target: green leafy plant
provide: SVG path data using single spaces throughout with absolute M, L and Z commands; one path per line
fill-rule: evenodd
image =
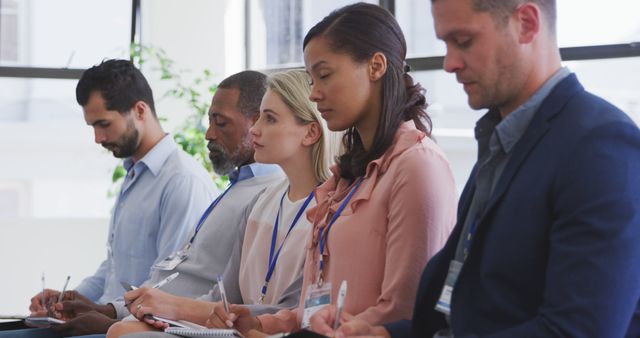
M 218 187 L 222 189 L 228 185 L 228 178 L 224 176 L 219 176 L 214 173 L 211 163 L 208 158 L 207 142 L 205 138 L 207 127 L 204 122 L 207 118 L 210 101 L 218 86 L 213 83 L 213 73 L 205 68 L 194 77 L 189 75 L 193 74 L 190 70 L 176 69 L 175 63 L 162 48 L 137 44 L 132 44 L 129 51 L 133 61 L 149 79 L 156 75 L 161 81 L 169 82 L 169 88 L 161 97 L 166 98 L 174 98 L 187 104 L 189 112 L 186 118 L 172 133 L 174 139 L 182 148 L 186 152 L 192 156 L 205 167 Z M 124 167 L 120 164 L 112 172 L 112 182 L 114 186 L 119 186 L 119 181 L 123 179 L 126 174 Z M 118 188 L 109 192 L 110 197 L 114 195 Z M 160 121 L 167 121 L 167 118 L 160 117 Z

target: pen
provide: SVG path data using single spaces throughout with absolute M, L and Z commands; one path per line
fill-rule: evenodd
M 45 309 L 47 306 L 45 298 L 45 274 L 43 270 L 41 278 L 42 290 L 41 299 L 42 305 Z
M 334 331 L 338 329 L 342 312 L 344 307 L 345 297 L 346 299 L 347 285 L 347 281 L 343 280 L 340 287 L 337 299 L 337 304 L 336 317 L 334 321 L 334 328 L 333 326 Z
M 66 279 L 65 283 L 63 287 L 60 295 L 59 298 L 58 302 L 62 302 L 63 298 L 64 298 L 64 294 L 67 288 L 70 278 L 69 274 Z
M 224 308 L 226 313 L 229 313 L 229 306 L 226 295 L 222 278 L 222 276 L 218 275 L 217 278 L 218 285 L 221 296 L 223 303 Z
M 180 272 L 177 272 L 170 275 L 151 287 L 153 289 L 157 289 L 172 281 L 173 280 L 178 277 L 179 273 Z M 138 289 L 138 287 L 137 287 L 125 282 L 120 282 L 124 289 L 128 291 L 132 291 Z M 128 307 L 133 301 L 133 300 L 130 302 L 125 302 L 125 307 Z
M 152 288 L 156 289 L 161 287 L 175 279 L 179 275 L 179 271 L 175 273 L 170 275 L 153 286 L 152 287 Z
M 126 282 L 122 281 L 120 283 L 123 288 L 128 292 L 128 291 L 132 291 L 138 289 L 137 287 L 130 284 Z

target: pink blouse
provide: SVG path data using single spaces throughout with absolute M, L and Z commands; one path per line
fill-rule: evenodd
M 332 302 L 334 304 L 341 280 L 347 280 L 349 287 L 344 310 L 374 325 L 411 318 L 420 277 L 428 259 L 443 247 L 455 222 L 457 196 L 451 168 L 444 154 L 439 147 L 410 121 L 402 124 L 397 131 L 392 146 L 378 159 L 368 164 L 364 180 L 330 230 L 324 254 L 324 281 L 332 283 Z M 302 293 L 299 307 L 295 310 L 282 310 L 275 314 L 259 316 L 264 332 L 270 333 L 295 331 L 300 325 L 308 286 L 319 281 L 319 233 L 324 230 L 331 218 L 349 193 L 354 183 L 340 178 L 337 166 L 332 167 L 334 176 L 316 189 L 317 206 L 307 212 L 307 218 L 314 223 L 312 238 L 307 247 Z

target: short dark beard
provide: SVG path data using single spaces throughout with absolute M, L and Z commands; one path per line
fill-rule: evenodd
M 135 154 L 140 144 L 139 135 L 139 131 L 135 127 L 133 122 L 130 118 L 127 122 L 127 128 L 125 132 L 117 141 L 108 143 L 107 142 L 100 144 L 105 148 L 113 153 L 114 157 L 119 158 L 126 158 L 130 157 Z

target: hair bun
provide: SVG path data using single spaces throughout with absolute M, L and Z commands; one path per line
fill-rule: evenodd
M 411 66 L 404 61 L 403 63 L 403 67 L 404 73 L 409 73 L 411 70 Z

